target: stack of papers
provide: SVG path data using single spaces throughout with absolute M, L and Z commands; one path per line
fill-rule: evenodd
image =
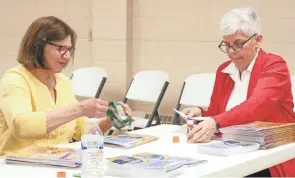
M 268 149 L 285 144 L 295 142 L 295 123 L 279 123 L 259 122 L 253 122 L 253 123 L 242 125 L 233 126 L 225 128 L 219 129 L 222 133 L 222 138 L 225 139 L 230 139 L 244 141 L 255 142 L 260 144 L 261 145 L 261 149 Z
M 69 167 L 74 168 L 79 167 L 82 165 L 81 156 L 81 152 L 77 150 L 69 148 L 49 147 L 27 147 L 16 152 L 9 154 L 6 158 L 6 162 L 9 164 L 14 164 L 35 165 L 45 165 L 50 166 Z

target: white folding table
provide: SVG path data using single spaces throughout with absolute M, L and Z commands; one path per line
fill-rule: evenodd
M 134 131 L 132 133 L 147 134 L 159 136 L 158 140 L 150 143 L 129 149 L 125 149 L 105 147 L 105 157 L 117 156 L 124 154 L 129 154 L 147 151 L 155 153 L 164 153 L 179 156 L 188 156 L 196 158 L 202 158 L 208 160 L 208 162 L 194 167 L 186 168 L 184 173 L 179 177 L 204 177 L 210 176 L 217 177 L 222 176 L 233 177 L 242 177 L 267 168 L 286 161 L 295 158 L 295 143 L 282 146 L 267 150 L 259 150 L 235 156 L 225 157 L 208 155 L 197 153 L 197 148 L 198 144 L 189 144 L 185 143 L 185 135 L 179 131 L 183 129 L 181 126 L 171 125 L 160 125 L 156 126 Z M 67 178 L 71 178 L 73 173 L 81 171 L 77 169 L 69 169 L 31 166 L 17 165 L 10 165 L 6 164 L 3 157 L 0 160 L 0 177 L 19 178 L 27 177 L 32 178 L 56 178 L 56 173 L 59 171 L 66 171 Z M 172 137 L 175 135 L 180 136 L 180 143 L 176 144 L 172 144 Z M 60 146 L 68 147 L 79 148 L 81 144 L 77 143 L 64 145 Z M 110 177 L 109 175 L 104 177 Z

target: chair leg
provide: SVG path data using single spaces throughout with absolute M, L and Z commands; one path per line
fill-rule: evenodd
M 177 113 L 175 113 L 172 120 L 172 124 L 175 125 L 181 125 L 181 118 L 179 114 Z
M 185 88 L 186 82 L 184 82 L 181 90 L 180 95 L 178 99 L 178 101 L 175 109 L 178 110 L 180 110 L 181 105 L 180 103 L 182 96 L 184 88 Z M 173 118 L 172 123 L 174 125 L 181 125 L 181 119 L 179 115 L 180 114 L 175 113 Z
M 151 116 L 146 126 L 146 127 L 150 127 L 155 116 L 156 116 L 157 122 L 159 124 L 160 124 L 160 120 L 158 112 L 158 109 L 165 93 L 167 88 L 169 84 L 170 83 L 166 81 L 162 89 L 158 99 L 157 98 L 157 102 L 156 102 Z M 158 119 L 157 117 L 156 115 L 158 115 Z
M 155 118 L 156 116 L 156 121 L 155 125 L 157 125 L 161 124 L 160 116 L 159 115 L 158 111 L 156 111 Z
M 134 130 L 139 130 L 144 128 L 142 128 L 138 127 L 134 127 L 133 131 Z
M 157 111 L 155 109 L 150 116 L 146 125 L 146 127 L 150 127 L 152 124 L 152 122 L 154 118 L 156 115 Z
M 108 134 L 109 136 L 113 134 L 114 130 L 110 130 Z

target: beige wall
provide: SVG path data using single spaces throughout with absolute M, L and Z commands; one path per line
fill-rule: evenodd
M 261 19 L 264 37 L 264 49 L 271 52 L 279 54 L 287 60 L 291 71 L 295 72 L 295 37 L 294 33 L 295 29 L 295 0 L 289 0 L 222 0 L 138 0 L 134 2 L 134 51 L 133 55 L 134 73 L 140 70 L 153 69 L 159 69 L 168 72 L 171 78 L 171 82 L 161 108 L 162 113 L 167 114 L 171 114 L 171 108 L 174 107 L 182 85 L 183 80 L 190 74 L 204 72 L 215 72 L 218 65 L 227 59 L 226 57 L 217 47 L 221 39 L 221 34 L 219 30 L 219 22 L 223 14 L 230 9 L 236 7 L 251 6 L 257 9 Z
M 26 30 L 32 22 L 34 20 L 39 17 L 44 16 L 53 15 L 58 17 L 70 24 L 75 29 L 78 34 L 77 48 L 78 49 L 75 55 L 77 60 L 73 63 L 72 69 L 85 66 L 92 65 L 91 47 L 92 43 L 88 39 L 88 32 L 91 28 L 92 19 L 91 18 L 91 0 L 62 0 L 64 1 L 56 0 L 44 0 L 40 1 L 36 0 L 29 0 L 25 1 L 17 0 L 0 0 L 0 53 L 1 66 L 0 67 L 0 76 L 8 68 L 17 65 L 16 58 L 19 47 L 20 41 Z M 67 70 L 64 72 L 70 76 L 71 71 Z
M 102 98 L 116 100 L 122 98 L 132 75 L 141 70 L 153 69 L 167 71 L 170 76 L 170 83 L 161 108 L 161 114 L 171 114 L 171 108 L 175 106 L 183 81 L 190 74 L 204 72 L 214 72 L 219 64 L 226 60 L 226 56 L 216 48 L 222 38 L 219 29 L 219 22 L 223 14 L 230 9 L 236 7 L 251 6 L 257 9 L 261 19 L 264 37 L 263 48 L 267 51 L 283 56 L 288 63 L 291 72 L 295 74 L 295 34 L 295 0 L 166 0 L 39 0 L 0 0 L 0 58 L 1 62 L 0 69 L 0 75 L 8 68 L 16 64 L 15 60 L 20 39 L 33 19 L 45 15 L 55 15 L 66 21 L 77 31 L 79 36 L 74 65 L 65 71 L 68 76 L 76 68 L 87 66 L 97 66 L 105 68 L 109 76 L 107 83 L 102 94 Z M 150 106 L 137 103 L 132 105 L 134 110 L 147 110 Z M 88 32 L 92 32 L 92 36 Z

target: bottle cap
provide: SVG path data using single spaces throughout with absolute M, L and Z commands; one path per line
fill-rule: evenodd
M 103 144 L 99 144 L 99 149 L 102 150 L 103 148 Z

